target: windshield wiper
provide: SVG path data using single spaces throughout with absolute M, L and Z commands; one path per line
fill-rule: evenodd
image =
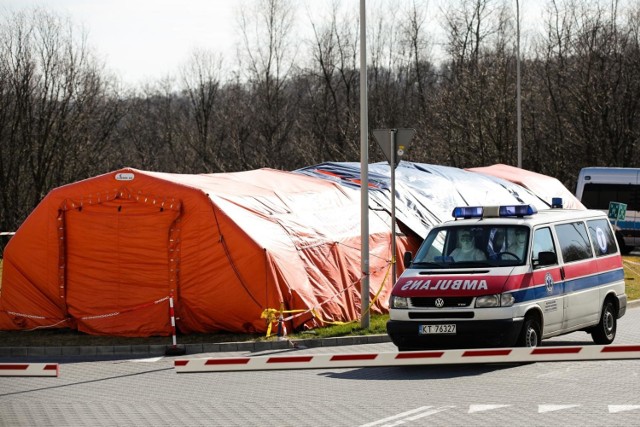
M 448 266 L 450 266 L 453 264 L 450 262 L 443 262 L 439 263 L 433 262 L 414 262 L 410 265 L 414 268 L 418 267 L 423 268 L 440 268 Z

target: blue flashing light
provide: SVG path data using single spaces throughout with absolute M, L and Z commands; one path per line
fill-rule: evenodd
M 500 206 L 499 211 L 499 216 L 504 217 L 514 216 L 519 217 L 532 215 L 537 213 L 537 209 L 531 205 L 511 205 L 509 206 Z
M 551 207 L 554 208 L 563 208 L 563 199 L 560 197 L 553 197 L 552 200 Z
M 452 216 L 455 218 L 481 218 L 483 214 L 483 207 L 456 207 L 453 211 Z

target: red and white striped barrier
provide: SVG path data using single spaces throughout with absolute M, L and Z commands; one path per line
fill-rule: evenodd
M 56 363 L 0 363 L 0 376 L 51 376 L 58 377 L 59 373 L 59 365 Z
M 476 349 L 466 350 L 440 350 L 401 352 L 338 354 L 269 356 L 183 359 L 173 361 L 177 373 L 235 371 L 306 369 L 331 368 L 379 367 L 386 366 L 428 365 L 536 362 L 591 360 L 640 359 L 640 345 L 574 346 L 550 347 Z

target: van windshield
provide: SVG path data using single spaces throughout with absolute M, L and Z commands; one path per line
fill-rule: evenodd
M 525 264 L 528 252 L 530 230 L 527 226 L 509 225 L 475 225 L 471 226 L 451 226 L 432 229 L 418 251 L 411 264 L 416 268 L 453 268 L 483 266 L 513 266 Z

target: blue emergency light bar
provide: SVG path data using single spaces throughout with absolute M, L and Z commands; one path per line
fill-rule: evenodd
M 563 206 L 563 199 L 559 197 L 553 197 L 551 207 L 554 208 L 562 208 Z
M 480 207 L 476 206 L 476 207 L 455 207 L 452 214 L 455 219 L 463 218 L 467 219 L 472 218 L 495 217 L 496 207 L 486 210 L 487 215 L 486 216 L 484 207 Z M 505 205 L 497 207 L 497 217 L 520 217 L 532 215 L 537 213 L 537 209 L 531 205 Z
M 483 207 L 455 207 L 452 214 L 454 218 L 481 218 L 483 215 Z
M 504 217 L 511 216 L 515 216 L 519 217 L 527 215 L 532 215 L 538 212 L 533 206 L 529 205 L 513 205 L 511 206 L 500 206 L 499 216 Z

